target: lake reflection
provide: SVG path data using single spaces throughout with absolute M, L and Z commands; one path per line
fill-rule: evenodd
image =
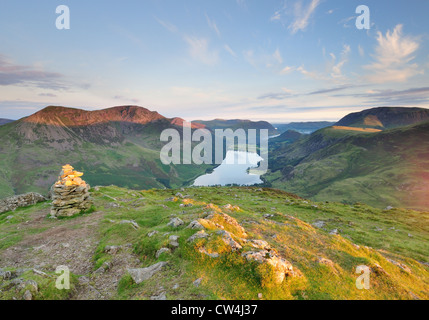
M 193 185 L 196 186 L 207 186 L 220 185 L 222 186 L 231 184 L 242 185 L 252 185 L 264 182 L 260 179 L 260 175 L 247 173 L 248 168 L 256 168 L 259 162 L 263 160 L 257 153 L 251 153 L 240 151 L 228 151 L 224 160 L 212 173 L 201 176 L 196 179 Z

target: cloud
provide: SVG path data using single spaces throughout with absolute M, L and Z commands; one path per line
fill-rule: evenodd
M 295 70 L 295 68 L 290 66 L 287 66 L 283 68 L 280 72 L 282 74 L 286 74 L 290 73 Z
M 342 96 L 361 98 L 367 99 L 366 103 L 369 103 L 381 105 L 387 105 L 391 104 L 402 105 L 415 105 L 429 102 L 429 87 L 416 87 L 414 88 L 410 88 L 403 90 L 395 90 L 391 89 L 379 90 L 370 90 L 364 93 L 345 95 L 336 95 L 337 97 Z
M 219 58 L 218 52 L 213 50 L 209 50 L 209 39 L 204 38 L 185 36 L 184 39 L 188 45 L 189 52 L 192 58 L 198 61 L 208 65 L 213 65 L 217 63 Z
M 205 16 L 208 24 L 211 29 L 212 29 L 220 38 L 221 34 L 219 30 L 215 21 L 210 19 L 208 15 L 207 14 L 206 12 Z
M 139 103 L 139 99 L 131 98 L 127 98 L 123 96 L 119 95 L 117 95 L 112 98 L 115 100 L 119 100 L 123 102 L 131 102 L 136 104 Z
M 59 73 L 45 71 L 41 69 L 30 66 L 20 65 L 14 63 L 8 59 L 3 55 L 0 54 L 0 86 L 8 86 L 12 85 L 27 86 L 33 86 L 48 89 L 56 90 L 65 89 L 65 85 L 60 82 L 60 79 L 64 76 Z
M 225 50 L 234 57 L 235 57 L 236 59 L 237 55 L 233 49 L 227 44 L 225 44 L 224 47 Z
M 295 2 L 294 11 L 294 20 L 289 27 L 293 35 L 299 31 L 304 31 L 307 27 L 312 16 L 319 5 L 321 1 L 319 0 L 311 0 L 308 6 L 303 6 L 303 1 L 302 0 Z
M 375 61 L 371 64 L 363 67 L 372 72 L 367 76 L 368 80 L 374 83 L 397 82 L 404 82 L 416 75 L 421 73 L 416 63 L 410 63 L 415 57 L 414 55 L 419 48 L 419 44 L 417 40 L 409 36 L 404 36 L 402 33 L 403 26 L 399 23 L 392 32 L 388 30 L 385 36 L 380 32 L 377 33 L 377 41 L 378 43 L 375 49 L 375 54 L 372 55 Z
M 52 97 L 57 97 L 57 95 L 50 93 L 40 93 L 39 96 L 44 97 L 49 97 L 54 98 Z
M 155 20 L 166 29 L 171 32 L 174 33 L 178 32 L 178 28 L 174 25 L 166 21 L 162 20 L 155 16 Z
M 279 49 L 275 49 L 277 50 L 274 52 L 272 56 L 273 56 L 274 60 L 280 64 L 284 63 L 283 62 L 283 58 L 282 57 Z
M 351 49 L 349 45 L 344 45 L 341 54 L 341 58 L 338 63 L 334 63 L 336 62 L 336 58 L 334 54 L 332 52 L 331 55 L 332 59 L 333 57 L 333 62 L 334 64 L 331 71 L 331 77 L 334 78 L 341 78 L 343 77 L 342 70 L 343 67 L 348 60 L 348 56 L 351 51 Z
M 360 56 L 363 57 L 365 56 L 365 52 L 363 48 L 362 49 L 361 45 L 358 45 L 358 51 Z

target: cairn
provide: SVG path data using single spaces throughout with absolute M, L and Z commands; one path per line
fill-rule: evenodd
M 63 166 L 58 180 L 51 188 L 51 195 L 52 201 L 51 216 L 58 217 L 70 217 L 90 208 L 92 205 L 89 192 L 90 186 L 82 179 L 83 173 L 75 171 L 71 164 Z

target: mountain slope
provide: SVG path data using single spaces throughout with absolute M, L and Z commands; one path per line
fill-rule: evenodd
M 60 107 L 48 107 L 28 117 L 0 127 L 0 198 L 10 195 L 35 190 L 45 195 L 56 178 L 59 166 L 70 163 L 76 168 L 87 172 L 87 181 L 91 184 L 113 184 L 142 189 L 146 188 L 180 186 L 190 182 L 197 176 L 204 173 L 210 166 L 164 166 L 159 158 L 161 148 L 160 135 L 165 128 L 175 128 L 182 131 L 177 125 L 179 118 L 168 119 L 159 114 L 140 107 L 132 106 L 124 106 L 101 110 L 91 111 Z
M 319 122 L 294 122 L 286 124 L 274 124 L 274 125 L 280 132 L 284 132 L 289 130 L 293 130 L 301 133 L 308 134 L 312 133 L 320 129 L 331 126 L 335 124 L 335 122 L 321 121 L 317 121 Z
M 426 121 L 429 121 L 429 109 L 419 108 L 391 107 L 380 107 L 349 114 L 334 125 L 341 126 L 346 126 L 368 128 L 386 129 L 393 128 L 415 124 Z
M 1 118 L 0 119 L 0 126 L 14 121 L 14 120 L 7 119 Z
M 336 203 L 314 203 L 282 191 L 270 189 L 242 188 L 192 188 L 180 190 L 160 190 L 134 191 L 113 187 L 95 187 L 91 191 L 95 207 L 93 212 L 62 220 L 44 219 L 51 209 L 49 202 L 0 215 L 0 272 L 10 272 L 10 277 L 0 281 L 0 299 L 21 299 L 27 289 L 32 292 L 33 299 L 145 299 L 203 300 L 208 299 L 246 300 L 261 299 L 267 300 L 396 299 L 429 299 L 429 282 L 428 213 L 396 209 L 388 211 L 375 209 L 365 205 L 350 206 Z M 269 246 L 269 255 L 275 255 L 288 262 L 293 270 L 279 283 L 275 282 L 275 269 L 267 264 L 245 259 L 251 252 L 263 252 Z M 55 269 L 59 264 L 68 266 L 71 273 L 71 290 L 55 290 Z M 136 285 L 129 270 L 156 265 L 161 266 L 153 276 Z M 360 290 L 356 287 L 357 267 L 363 265 L 370 268 L 370 290 Z M 30 279 L 38 283 L 38 292 L 30 286 L 17 286 Z M 176 216 L 184 223 L 175 227 L 167 224 Z M 222 235 L 229 235 L 233 238 L 225 241 Z M 172 241 L 171 235 L 179 237 L 177 241 Z M 44 276 L 40 271 L 52 276 Z
M 269 123 L 265 121 L 261 121 L 239 120 L 240 119 L 230 120 L 217 119 L 209 121 L 196 120 L 194 122 L 205 125 L 209 129 L 213 130 L 218 129 L 230 129 L 234 130 L 239 129 L 245 129 L 243 130 L 254 129 L 259 130 L 263 129 L 267 129 L 270 135 L 274 135 L 278 133 L 276 129 Z
M 319 130 L 308 137 L 300 140 L 293 144 L 278 148 L 272 153 L 270 161 L 270 171 L 265 177 L 270 185 L 317 200 L 342 201 L 349 203 L 364 202 L 380 208 L 388 206 L 395 206 L 425 210 L 429 207 L 429 199 L 427 195 L 429 188 L 429 122 L 424 122 L 419 124 L 400 128 L 387 130 L 377 133 L 370 133 L 329 128 Z

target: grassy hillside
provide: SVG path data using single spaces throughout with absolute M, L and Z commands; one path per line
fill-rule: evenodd
M 349 114 L 339 121 L 336 125 L 340 126 L 355 127 L 369 128 L 384 129 L 388 129 L 406 126 L 424 122 L 429 120 L 429 109 L 421 108 L 393 107 L 380 107 L 369 109 L 359 112 Z
M 58 174 L 58 168 L 67 163 L 86 173 L 86 181 L 92 185 L 108 185 L 113 184 L 129 188 L 142 189 L 173 187 L 178 187 L 189 184 L 197 177 L 213 167 L 208 165 L 166 166 L 160 162 L 160 151 L 163 145 L 160 141 L 160 135 L 163 129 L 174 127 L 168 120 L 164 119 L 144 124 L 121 122 L 108 122 L 94 125 L 72 126 L 27 122 L 20 120 L 0 127 L 0 198 L 32 191 L 46 195 Z M 62 123 L 71 121 L 64 118 Z
M 201 300 L 210 299 L 348 299 L 429 299 L 429 228 L 429 213 L 396 209 L 385 211 L 361 204 L 349 205 L 327 202 L 312 202 L 278 190 L 250 188 L 193 188 L 178 190 L 161 190 L 133 191 L 111 186 L 91 189 L 95 207 L 94 211 L 74 218 L 55 220 L 46 218 L 50 206 L 48 202 L 0 215 L 0 271 L 9 271 L 16 276 L 14 280 L 0 280 L 0 299 L 21 299 L 26 289 L 30 291 L 35 299 L 156 299 L 160 298 Z M 243 254 L 252 250 L 252 240 L 264 240 L 270 248 L 293 266 L 293 274 L 287 276 L 281 284 L 273 283 L 273 267 L 244 259 Z M 61 264 L 69 266 L 72 276 L 71 290 L 61 291 L 55 289 L 55 267 Z M 148 267 L 162 261 L 169 262 L 147 280 L 136 284 L 127 269 Z M 370 290 L 357 290 L 355 283 L 357 278 L 356 269 L 360 265 L 371 267 Z M 222 230 L 227 230 L 242 247 L 235 251 L 222 238 Z M 204 232 L 187 226 L 196 219 L 204 226 Z M 180 218 L 184 223 L 177 227 L 167 226 L 172 218 Z M 207 237 L 188 242 L 197 232 L 207 233 Z M 170 236 L 179 236 L 177 247 L 171 245 Z M 157 257 L 157 251 L 162 248 L 171 249 Z M 35 280 L 39 289 L 34 291 L 34 283 L 27 280 Z
M 270 160 L 270 172 L 264 177 L 271 186 L 293 192 L 305 197 L 320 201 L 325 200 L 350 203 L 361 202 L 380 208 L 394 206 L 419 209 L 424 210 L 429 208 L 429 201 L 427 194 L 429 187 L 429 159 L 427 155 L 429 148 L 429 121 L 416 125 L 372 133 L 361 131 L 336 129 L 332 127 L 320 130 L 305 138 L 298 141 L 291 145 L 273 145 Z

